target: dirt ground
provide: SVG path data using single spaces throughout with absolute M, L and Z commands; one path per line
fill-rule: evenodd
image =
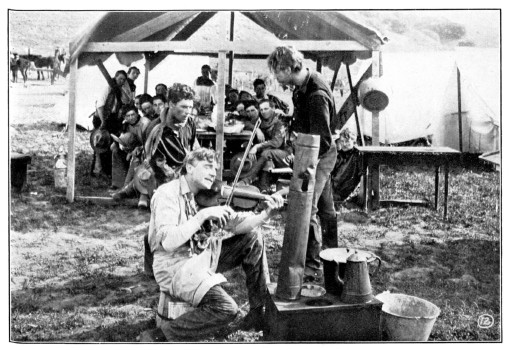
M 55 85 L 31 80 L 26 88 L 20 83 L 11 83 L 9 89 L 10 150 L 32 155 L 26 187 L 22 194 L 11 194 L 10 249 L 11 341 L 134 342 L 139 332 L 153 326 L 158 294 L 158 286 L 143 275 L 143 250 L 142 237 L 148 228 L 149 212 L 126 206 L 112 207 L 81 203 L 67 204 L 62 198 L 64 192 L 53 188 L 53 171 L 54 157 L 61 150 L 67 151 L 67 135 L 62 131 L 68 112 L 66 82 L 61 77 Z M 340 207 L 338 212 L 339 246 L 369 250 L 380 256 L 383 262 L 379 274 L 372 279 L 374 294 L 387 290 L 422 297 L 438 305 L 442 311 L 431 334 L 430 340 L 445 341 L 496 341 L 500 339 L 500 263 L 499 174 L 486 168 L 475 166 L 467 169 L 460 167 L 452 169 L 450 196 L 450 220 L 443 221 L 441 213 L 425 208 L 412 207 L 383 209 L 367 215 L 354 208 Z M 433 192 L 433 171 L 418 169 L 383 169 L 381 183 L 389 194 L 421 196 L 430 199 Z M 77 195 L 109 196 L 108 183 L 88 177 L 88 172 L 92 151 L 88 143 L 88 132 L 77 132 Z M 286 217 L 284 211 L 261 229 L 266 239 L 272 280 L 276 281 Z M 226 276 L 229 281 L 225 287 L 240 305 L 245 305 L 247 299 L 241 270 L 235 270 Z M 262 333 L 238 332 L 230 337 L 211 341 L 261 341 Z M 478 327 L 480 316 L 489 314 L 494 320 L 494 325 L 488 328 Z

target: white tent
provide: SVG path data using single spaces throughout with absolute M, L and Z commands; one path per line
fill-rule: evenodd
M 446 146 L 459 149 L 459 142 L 457 96 L 457 65 L 461 74 L 461 91 L 463 127 L 463 152 L 481 153 L 499 149 L 500 101 L 500 65 L 498 49 L 477 49 L 471 48 L 452 51 L 430 52 L 386 52 L 383 56 L 383 78 L 390 87 L 390 102 L 385 110 L 380 113 L 380 141 L 390 145 L 428 136 L 432 136 L 433 146 Z M 363 133 L 371 137 L 371 114 L 358 107 Z M 356 130 L 353 118 L 346 124 L 350 129 Z

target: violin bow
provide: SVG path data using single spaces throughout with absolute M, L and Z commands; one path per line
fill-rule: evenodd
M 260 117 L 259 117 L 256 122 L 253 131 L 251 135 L 247 146 L 244 154 L 242 158 L 233 183 L 231 192 L 227 198 L 225 205 L 229 206 L 231 203 L 234 195 L 234 191 L 237 185 L 245 161 L 247 157 L 247 155 L 251 148 L 251 146 L 257 130 L 261 123 L 261 121 Z

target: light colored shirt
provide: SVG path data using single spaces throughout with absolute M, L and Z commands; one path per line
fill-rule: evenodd
M 225 276 L 215 273 L 221 249 L 221 238 L 211 237 L 205 250 L 199 254 L 192 254 L 190 238 L 201 229 L 200 223 L 195 215 L 191 215 L 188 205 L 196 206 L 185 177 L 182 176 L 159 187 L 154 194 L 151 201 L 151 216 L 149 228 L 149 244 L 154 256 L 153 267 L 155 278 L 161 290 L 194 306 L 198 305 L 207 291 L 213 286 L 226 281 Z M 243 221 L 249 213 L 239 213 L 230 220 L 224 230 L 234 232 L 236 227 Z

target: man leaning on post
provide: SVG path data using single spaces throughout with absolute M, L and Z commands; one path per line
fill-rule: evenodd
M 319 256 L 321 245 L 321 237 L 324 248 L 338 247 L 338 240 L 336 214 L 333 200 L 330 174 L 334 167 L 337 153 L 336 147 L 331 133 L 334 129 L 335 111 L 335 103 L 330 88 L 323 78 L 319 73 L 310 71 L 303 66 L 304 58 L 302 54 L 293 47 L 276 47 L 276 49 L 268 56 L 268 67 L 275 76 L 279 83 L 285 87 L 294 86 L 293 98 L 294 110 L 294 115 L 291 132 L 308 134 L 320 136 L 319 160 L 316 171 L 316 179 L 313 198 L 304 275 L 304 281 L 321 282 L 323 276 Z M 319 225 L 318 218 L 319 215 L 321 224 Z M 320 229 L 322 225 L 322 235 Z

